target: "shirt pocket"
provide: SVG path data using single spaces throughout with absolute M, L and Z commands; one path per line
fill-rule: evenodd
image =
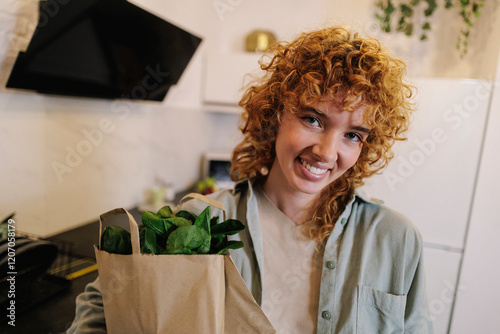
M 406 295 L 394 295 L 366 286 L 358 285 L 357 290 L 357 304 L 356 327 L 356 333 L 361 334 L 373 333 L 382 334 L 395 334 L 404 332 L 404 319 L 406 300 Z

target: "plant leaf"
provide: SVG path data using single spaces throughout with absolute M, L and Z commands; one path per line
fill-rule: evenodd
M 226 252 L 227 250 L 232 249 L 238 249 L 243 247 L 244 245 L 242 241 L 230 240 L 232 241 L 226 241 L 228 242 L 224 244 L 223 247 L 217 254 L 222 254 Z
M 437 6 L 436 0 L 425 0 L 426 3 L 427 1 L 428 6 L 424 11 L 424 15 L 427 17 L 431 16 L 435 10 L 436 10 Z
M 157 214 L 150 211 L 149 211 L 144 210 L 142 214 L 142 223 L 151 229 L 157 234 L 166 236 L 166 232 L 165 227 L 163 220 L 160 215 Z
M 181 217 L 191 221 L 193 223 L 194 223 L 197 217 L 196 215 L 188 211 L 184 210 L 180 210 L 174 215 L 177 217 Z
M 233 219 L 227 219 L 227 220 L 212 227 L 211 230 L 212 235 L 219 234 L 232 235 L 238 233 L 243 230 L 245 229 L 245 225 L 241 222 L 239 220 Z
M 194 223 L 194 225 L 204 229 L 209 233 L 210 233 L 210 206 L 207 206 L 203 211 L 196 219 Z
M 122 254 L 132 254 L 131 237 L 129 232 L 123 228 L 118 226 L 111 225 L 106 227 L 103 232 L 101 238 L 101 249 L 109 253 Z
M 158 254 L 157 242 L 156 235 L 155 231 L 150 228 L 146 228 L 145 232 L 144 241 L 143 253 L 146 254 Z
M 182 217 L 172 217 L 174 218 L 169 218 L 165 219 L 167 222 L 172 224 L 178 227 L 183 226 L 188 226 L 194 224 L 191 221 Z
M 212 254 L 216 254 L 222 247 L 227 238 L 226 235 L 222 234 L 218 234 L 216 235 L 212 235 L 211 238 L 211 244 L 210 253 Z
M 197 250 L 197 253 L 200 254 L 206 254 L 210 252 L 211 242 L 211 238 L 212 240 L 210 233 L 203 228 L 199 228 L 202 232 L 203 241 L 202 243 Z
M 180 249 L 186 247 L 193 249 L 197 248 L 201 246 L 204 240 L 203 230 L 199 227 L 194 225 L 190 225 L 188 226 L 180 226 L 169 235 L 166 245 L 166 249 L 169 250 Z
M 210 225 L 211 227 L 219 223 L 219 216 L 215 216 L 211 218 L 210 221 Z
M 412 17 L 413 13 L 413 9 L 409 6 L 406 4 L 401 4 L 400 6 L 400 10 L 403 17 Z
M 175 216 L 173 213 L 172 208 L 171 210 L 170 206 L 165 206 L 161 208 L 157 213 L 161 218 L 170 218 Z

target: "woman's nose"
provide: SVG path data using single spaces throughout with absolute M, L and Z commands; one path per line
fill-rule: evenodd
M 317 138 L 317 142 L 313 146 L 312 151 L 314 155 L 316 155 L 319 160 L 323 162 L 337 162 L 340 146 L 340 141 L 338 137 L 333 134 L 326 134 Z

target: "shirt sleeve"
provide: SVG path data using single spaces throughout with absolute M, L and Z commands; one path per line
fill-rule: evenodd
M 98 277 L 95 281 L 88 284 L 85 289 L 76 299 L 76 308 L 75 317 L 70 327 L 66 333 L 70 334 L 85 333 L 99 334 L 100 333 L 107 333 L 101 292 L 99 279 Z

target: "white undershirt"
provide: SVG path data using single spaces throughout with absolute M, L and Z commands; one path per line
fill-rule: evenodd
M 264 267 L 263 272 L 263 298 L 262 309 L 273 325 L 278 334 L 302 334 L 315 333 L 316 329 L 321 271 L 321 258 L 315 248 L 315 242 L 306 238 L 301 232 L 302 227 L 298 226 L 274 205 L 265 194 L 260 185 L 256 185 L 255 189 L 263 238 Z

